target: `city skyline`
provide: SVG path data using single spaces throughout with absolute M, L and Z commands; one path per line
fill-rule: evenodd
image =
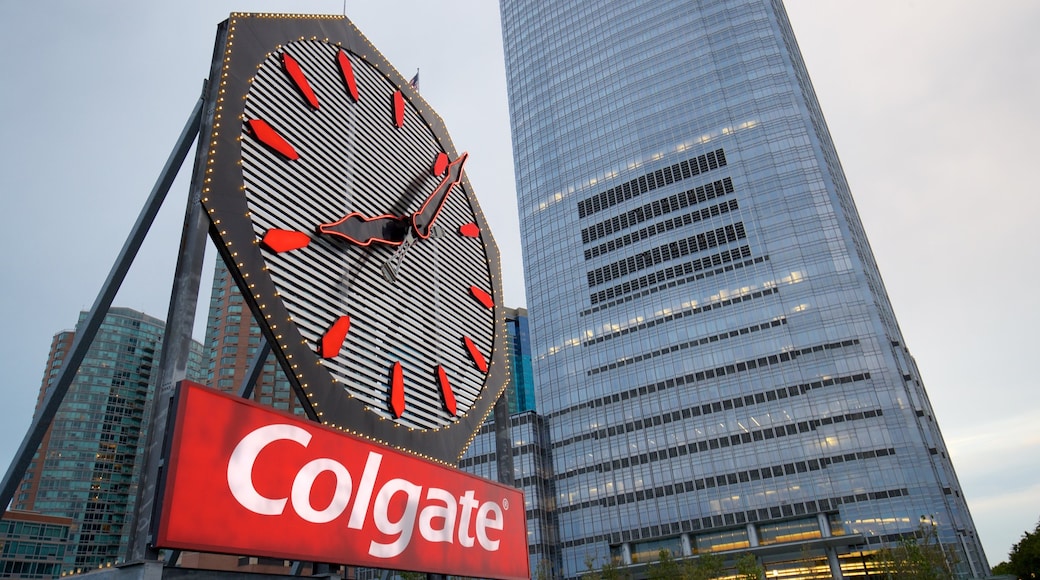
M 788 10 L 909 347 L 917 358 L 992 565 L 1006 557 L 1008 547 L 1039 517 L 1036 450 L 1040 444 L 1031 426 L 1040 413 L 1026 370 L 1031 342 L 1024 331 L 1038 315 L 1025 299 L 996 289 L 1026 287 L 1036 279 L 1036 248 L 1027 238 L 1026 220 L 1038 203 L 1023 192 L 1029 139 L 1038 122 L 1026 104 L 1037 97 L 1037 81 L 1020 74 L 1039 58 L 1024 31 L 1037 14 L 1005 3 L 999 15 L 966 4 L 931 15 L 924 8 L 886 3 L 874 7 L 790 1 Z M 51 334 L 73 326 L 78 310 L 89 307 L 198 94 L 210 54 L 215 26 L 232 9 L 341 13 L 342 3 L 331 2 L 191 5 L 177 10 L 110 2 L 82 15 L 80 5 L 63 4 L 48 25 L 59 33 L 45 40 L 20 31 L 23 16 L 41 21 L 44 13 L 31 6 L 5 6 L 4 32 L 18 44 L 40 43 L 38 49 L 2 65 L 19 90 L 1 97 L 6 116 L 0 183 L 17 221 L 4 230 L 4 265 L 9 276 L 3 313 L 10 326 L 3 345 L 16 397 L 4 415 L 9 442 L 1 454 L 6 465 L 28 426 Z M 466 170 L 484 207 L 514 205 L 505 103 L 497 6 L 463 2 L 450 5 L 458 19 L 407 3 L 346 6 L 349 16 L 406 76 L 419 67 L 424 95 L 444 118 L 460 148 L 478 153 Z M 164 317 L 188 172 L 184 169 L 117 304 Z M 523 290 L 508 260 L 520 266 L 515 214 L 489 215 L 505 256 L 507 306 L 524 306 Z M 426 23 L 461 25 L 474 33 L 451 39 L 445 53 L 433 52 Z M 462 55 L 468 57 L 462 78 L 451 64 Z M 991 105 L 981 112 L 968 109 L 977 100 Z M 1009 452 L 1019 459 L 1010 465 L 999 460 Z M 489 138 L 485 125 L 498 127 Z

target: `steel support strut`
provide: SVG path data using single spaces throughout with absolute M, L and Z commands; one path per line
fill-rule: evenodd
M 122 248 L 87 317 L 77 328 L 71 349 L 54 381 L 48 386 L 45 397 L 0 485 L 0 514 L 4 513 L 11 502 L 13 496 L 72 383 L 112 303 L 191 147 L 199 130 L 202 118 L 203 101 L 200 97 L 183 129 L 178 140 Z

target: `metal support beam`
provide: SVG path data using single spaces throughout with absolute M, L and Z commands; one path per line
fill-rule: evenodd
M 260 344 L 256 353 L 250 364 L 245 377 L 240 387 L 239 393 L 239 397 L 247 399 L 251 398 L 256 384 L 262 372 L 264 364 L 272 350 L 270 344 L 262 335 L 260 339 Z
M 495 426 L 496 462 L 499 483 L 515 488 L 515 471 L 513 455 L 511 429 L 511 419 L 509 408 L 508 393 L 504 391 L 495 402 L 493 410 Z
M 152 532 L 158 520 L 162 489 L 163 459 L 168 443 L 170 408 L 177 383 L 185 379 L 192 340 L 192 333 L 200 288 L 209 226 L 209 219 L 201 203 L 201 172 L 205 171 L 206 146 L 197 147 L 192 179 L 192 188 L 188 197 L 181 239 L 164 334 L 159 370 L 158 388 L 153 397 L 151 418 L 148 427 L 148 441 L 145 450 L 129 544 L 129 561 L 158 560 L 158 551 L 152 544 Z M 210 134 L 209 119 L 213 118 L 214 103 L 207 103 L 205 114 L 200 119 L 198 131 L 205 139 Z
M 0 485 L 0 514 L 4 513 L 11 502 L 13 496 L 72 383 L 116 295 L 192 145 L 200 127 L 203 109 L 203 99 L 199 99 L 183 129 L 178 140 L 121 250 L 86 319 L 76 330 L 74 341 L 58 375 L 48 388 L 43 403 L 34 416 L 32 423 Z

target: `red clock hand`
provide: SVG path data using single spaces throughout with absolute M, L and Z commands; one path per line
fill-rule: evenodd
M 412 217 L 413 228 L 418 236 L 423 239 L 428 239 L 434 221 L 436 220 L 452 187 L 461 181 L 463 166 L 468 156 L 467 152 L 462 154 L 447 166 L 447 174 L 424 202 L 420 208 Z
M 386 215 L 369 218 L 362 215 L 357 212 L 353 212 L 335 222 L 318 225 L 318 232 L 344 239 L 359 246 L 367 246 L 376 242 L 394 246 L 401 245 L 408 230 L 407 217 L 402 217 Z

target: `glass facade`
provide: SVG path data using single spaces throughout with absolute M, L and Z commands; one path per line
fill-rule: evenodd
M 751 550 L 766 569 L 788 571 L 801 550 L 819 556 L 834 577 L 858 575 L 851 563 L 918 530 L 923 514 L 931 517 L 960 577 L 983 577 L 988 573 L 982 549 L 915 362 L 906 348 L 783 6 L 769 0 L 586 2 L 535 3 L 501 0 L 501 7 L 537 408 L 549 425 L 562 575 L 573 578 L 586 569 L 586 562 L 617 558 L 625 565 L 658 543 L 683 547 L 681 552 Z
M 518 309 L 507 309 L 506 318 L 506 327 L 508 338 L 508 342 L 511 347 L 509 354 L 510 380 L 507 386 L 507 394 L 510 414 L 536 410 L 533 373 L 531 362 L 529 329 L 527 311 L 523 308 Z
M 216 258 L 208 312 L 205 342 L 209 356 L 205 384 L 227 393 L 238 394 L 263 339 L 261 332 L 223 260 Z M 272 352 L 267 356 L 262 370 L 253 388 L 252 399 L 264 405 L 299 415 L 305 414 L 275 356 Z
M 124 559 L 129 536 L 150 415 L 152 393 L 159 379 L 159 359 L 165 322 L 128 308 L 110 308 L 25 476 L 12 505 L 15 509 L 68 518 L 73 521 L 63 565 L 65 573 L 113 564 Z M 74 339 L 75 331 L 64 331 L 55 335 L 40 394 L 41 403 L 50 383 L 57 375 Z M 202 345 L 193 341 L 187 367 L 187 378 L 197 381 L 202 380 Z M 79 323 L 83 323 L 88 315 L 80 313 Z
M 551 578 L 559 575 L 559 554 L 557 528 L 553 512 L 555 497 L 547 422 L 536 412 L 526 309 L 507 309 L 506 325 L 512 349 L 509 358 L 511 373 L 506 392 L 510 414 L 510 424 L 507 429 L 505 440 L 510 441 L 510 449 L 499 450 L 494 413 L 481 427 L 459 463 L 459 468 L 469 473 L 500 482 L 511 479 L 499 473 L 498 457 L 500 453 L 512 453 L 513 467 L 512 481 L 507 482 L 524 491 L 527 523 L 529 563 L 532 574 Z
M 63 562 L 67 553 L 70 530 L 72 523 L 71 519 L 17 511 L 7 511 L 0 523 L 0 578 L 21 578 L 44 579 L 57 578 L 61 576 Z

